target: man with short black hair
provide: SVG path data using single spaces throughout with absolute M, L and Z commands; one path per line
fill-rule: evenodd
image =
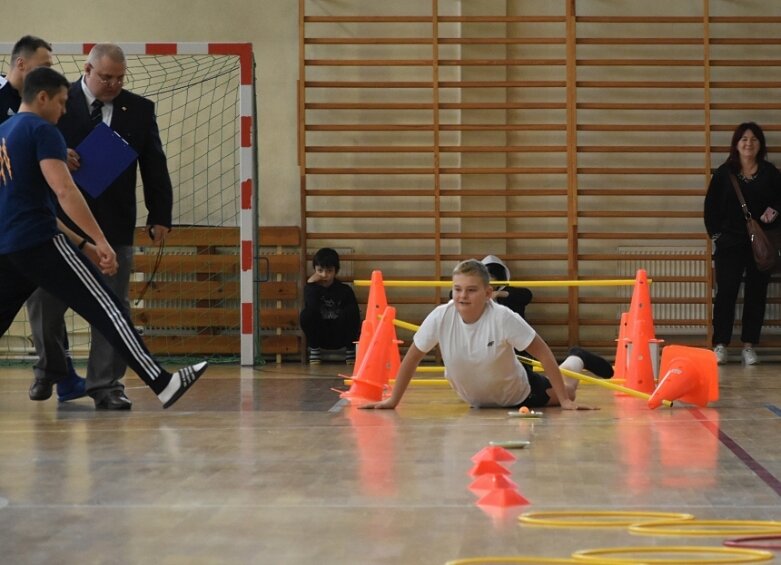
M 55 125 L 64 114 L 68 95 L 68 82 L 62 75 L 47 67 L 39 67 L 26 75 L 19 112 L 0 126 L 0 282 L 0 338 L 4 334 L 23 305 L 36 288 L 43 288 L 79 314 L 101 333 L 120 353 L 139 376 L 153 391 L 166 409 L 175 403 L 207 369 L 205 361 L 182 369 L 172 374 L 164 370 L 151 355 L 134 327 L 128 311 L 103 280 L 101 274 L 111 275 L 117 272 L 116 254 L 100 228 L 70 174 L 67 164 L 67 150 L 64 138 Z M 62 225 L 57 218 L 57 205 L 92 242 L 87 241 Z M 54 383 L 62 376 L 53 376 Z
M 52 48 L 50 44 L 41 38 L 30 35 L 25 35 L 16 42 L 12 50 L 10 70 L 6 76 L 0 76 L 0 124 L 18 112 L 21 101 L 21 91 L 23 87 L 25 76 L 32 70 L 40 66 L 52 67 Z M 85 395 L 86 381 L 76 373 L 69 350 L 67 336 L 63 326 L 63 341 L 64 345 L 63 366 L 59 369 L 60 373 L 66 373 L 67 377 L 58 381 L 57 386 L 58 401 L 63 402 L 80 398 Z M 51 395 L 51 386 L 39 387 L 30 391 L 31 400 L 47 400 Z
M 10 117 L 17 113 L 21 102 L 21 93 L 25 77 L 31 70 L 40 66 L 52 67 L 52 46 L 43 39 L 30 35 L 26 35 L 17 41 L 12 49 L 10 69 L 6 76 L 0 76 L 0 124 Z

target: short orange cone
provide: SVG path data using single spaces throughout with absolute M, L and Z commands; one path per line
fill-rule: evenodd
M 514 489 L 506 488 L 500 488 L 488 492 L 484 496 L 477 500 L 476 504 L 479 505 L 504 507 L 524 505 L 530 504 L 528 503 L 530 502 Z
M 510 479 L 507 475 L 501 474 L 492 474 L 488 473 L 479 476 L 470 484 L 469 489 L 476 492 L 485 491 L 492 491 L 498 489 L 517 489 L 517 484 Z
M 360 398 L 372 401 L 378 401 L 382 399 L 382 394 L 389 382 L 390 378 L 395 376 L 399 366 L 398 353 L 398 344 L 394 342 L 395 333 L 393 323 L 396 311 L 394 307 L 386 307 L 378 327 L 374 333 L 362 357 L 360 365 L 356 365 L 356 371 L 352 378 L 353 384 L 349 390 L 340 395 L 344 398 Z M 395 358 L 393 354 L 395 349 Z
M 501 474 L 506 475 L 510 474 L 510 470 L 505 467 L 496 461 L 484 460 L 477 462 L 469 472 L 470 475 L 475 477 L 487 474 Z
M 475 454 L 471 459 L 475 463 L 485 460 L 498 461 L 515 461 L 517 458 L 508 450 L 500 446 L 487 446 Z
M 663 400 L 674 401 L 678 400 L 703 407 L 719 398 L 717 361 L 714 353 L 708 349 L 671 345 L 663 349 L 660 373 L 663 377 L 648 401 L 648 406 L 653 409 L 661 405 Z

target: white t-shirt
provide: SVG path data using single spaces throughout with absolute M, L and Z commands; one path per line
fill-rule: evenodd
M 537 336 L 535 330 L 515 312 L 490 300 L 481 316 L 474 324 L 467 324 L 461 319 L 452 300 L 436 308 L 427 316 L 413 339 L 415 346 L 423 352 L 428 352 L 439 344 L 445 367 L 445 376 L 462 399 L 474 407 L 504 407 L 520 405 L 530 394 L 530 387 L 525 370 L 517 358 L 514 349 L 525 350 Z

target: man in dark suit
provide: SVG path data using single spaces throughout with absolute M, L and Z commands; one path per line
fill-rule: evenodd
M 128 293 L 133 251 L 133 236 L 136 223 L 136 187 L 137 169 L 141 171 L 145 204 L 148 211 L 146 223 L 148 231 L 155 244 L 161 243 L 170 230 L 172 211 L 172 187 L 152 101 L 123 89 L 126 71 L 126 61 L 122 49 L 114 44 L 103 43 L 93 46 L 84 67 L 84 74 L 80 80 L 72 84 L 68 94 L 67 112 L 57 124 L 69 147 L 68 164 L 72 171 L 79 168 L 79 157 L 74 150 L 101 120 L 124 138 L 139 155 L 137 163 L 133 163 L 96 199 L 84 193 L 89 206 L 111 245 L 116 250 L 119 267 L 117 274 L 106 278 L 106 282 L 122 300 L 125 307 L 129 311 Z M 40 360 L 35 369 L 35 379 L 30 389 L 51 387 L 57 376 L 49 371 L 49 367 L 59 367 L 64 353 L 62 339 L 66 306 L 48 293 L 39 289 L 28 302 L 28 311 L 33 327 L 33 337 Z M 93 328 L 87 375 L 87 392 L 94 400 L 96 409 L 125 410 L 132 408 L 121 381 L 127 366 L 108 341 Z M 63 221 L 78 233 L 78 227 L 62 216 Z

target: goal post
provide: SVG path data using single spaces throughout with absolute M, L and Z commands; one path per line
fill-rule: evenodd
M 161 356 L 200 356 L 238 358 L 242 365 L 254 365 L 260 358 L 257 274 L 258 224 L 258 198 L 254 60 L 251 43 L 120 43 L 128 62 L 125 89 L 153 100 L 174 189 L 173 230 L 162 261 L 152 270 L 157 249 L 143 236 L 136 236 L 136 269 L 131 278 L 131 311 L 152 352 Z M 74 82 L 81 76 L 86 56 L 95 43 L 53 43 L 54 68 Z M 31 333 L 24 308 L 0 343 L 0 356 L 8 358 L 28 357 L 32 351 Z M 85 355 L 89 345 L 89 326 L 69 310 L 66 323 L 75 356 Z M 139 173 L 137 191 L 138 208 L 137 225 L 144 226 L 147 215 Z M 14 45 L 0 42 L 0 50 L 8 55 Z M 144 285 L 143 300 L 138 300 Z M 153 283 L 147 284 L 154 271 Z

